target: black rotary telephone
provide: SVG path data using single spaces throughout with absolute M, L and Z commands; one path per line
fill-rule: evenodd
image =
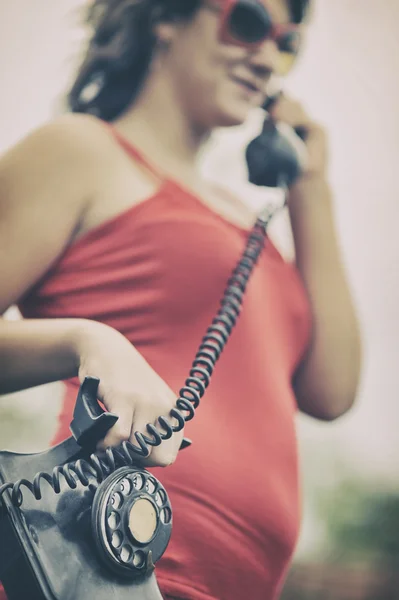
M 147 424 L 148 435 L 136 434 L 137 445 L 127 442 L 101 453 L 95 452 L 96 445 L 117 420 L 117 416 L 103 411 L 97 401 L 98 379 L 87 378 L 80 387 L 71 425 L 72 437 L 57 446 L 39 454 L 21 454 L 0 451 L 0 579 L 10 600 L 108 600 L 112 598 L 135 600 L 162 600 L 154 573 L 154 566 L 166 549 L 172 532 L 172 509 L 166 490 L 151 473 L 137 465 L 136 457 L 148 455 L 150 446 L 157 446 L 183 428 L 185 423 L 192 419 L 209 383 L 214 367 L 236 323 L 248 281 L 265 243 L 267 226 L 273 215 L 272 210 L 267 210 L 257 221 L 249 236 L 245 249 L 228 282 L 219 310 L 205 334 L 175 407 L 170 414 L 178 424 L 172 426 L 166 417 L 159 417 L 159 428 Z M 191 442 L 184 440 L 182 447 L 188 446 Z

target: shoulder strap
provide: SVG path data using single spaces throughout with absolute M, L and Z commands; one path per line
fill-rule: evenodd
M 118 131 L 111 124 L 110 128 L 112 133 L 122 148 L 136 161 L 143 166 L 152 174 L 158 179 L 165 180 L 166 178 L 162 171 L 158 168 L 146 157 L 129 141 Z

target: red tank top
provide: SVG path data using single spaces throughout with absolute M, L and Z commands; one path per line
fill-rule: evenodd
M 291 384 L 292 377 L 307 344 L 310 320 L 306 297 L 295 268 L 283 260 L 269 240 L 250 281 L 238 323 L 217 365 L 210 385 L 194 419 L 185 428 L 194 445 L 179 454 L 174 466 L 153 471 L 168 490 L 174 511 L 174 526 L 170 545 L 155 569 L 163 594 L 190 600 L 271 600 L 277 597 L 297 539 L 299 520 L 297 453 L 294 421 L 297 408 Z M 176 393 L 185 381 L 199 343 L 218 308 L 225 285 L 244 248 L 248 232 L 224 220 L 193 195 L 173 181 L 165 180 L 153 196 L 92 230 L 70 247 L 46 276 L 24 299 L 20 307 L 25 318 L 80 317 L 104 322 L 123 333 Z M 67 437 L 77 390 L 76 382 L 69 382 L 56 438 L 57 442 Z M 146 162 L 137 151 L 117 136 L 118 140 L 134 160 Z

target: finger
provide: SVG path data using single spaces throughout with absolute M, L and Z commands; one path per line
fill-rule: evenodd
M 144 458 L 140 458 L 140 463 L 144 466 L 167 466 L 173 463 L 176 458 L 183 436 L 183 431 L 174 433 L 169 439 L 164 439 L 159 446 L 149 446 L 150 454 Z M 150 439 L 152 436 L 148 431 L 146 426 L 147 424 L 142 420 L 136 419 L 133 427 L 134 431 L 139 431 L 145 433 Z M 154 424 L 159 433 L 163 434 L 164 431 L 157 419 Z M 170 417 L 169 419 L 168 419 L 172 426 L 176 425 L 176 421 Z M 133 434 L 133 437 L 135 441 L 137 440 Z
M 181 444 L 183 437 L 183 431 L 172 434 L 171 438 L 163 441 L 161 445 L 153 448 L 150 459 L 153 464 L 150 466 L 161 466 L 163 467 L 171 465 L 176 460 Z
M 147 425 L 149 421 L 144 415 L 140 415 L 140 413 L 135 412 L 133 420 L 130 433 L 129 440 L 136 448 L 140 448 L 141 444 L 137 438 L 137 434 L 141 434 L 149 439 L 153 439 L 153 436 L 147 428 Z M 141 465 L 148 461 L 150 457 L 154 447 L 144 441 L 146 440 L 142 440 L 145 446 L 145 451 L 149 451 L 148 452 L 147 456 L 143 456 L 137 453 L 137 460 Z M 135 462 L 136 460 L 136 454 L 135 456 Z
M 99 450 L 103 450 L 109 447 L 119 446 L 123 441 L 129 440 L 131 432 L 133 417 L 133 410 L 126 406 L 120 408 L 114 407 L 112 411 L 119 416 L 118 420 L 112 428 L 107 433 L 104 439 L 99 443 L 97 447 Z
M 277 117 L 280 117 L 283 112 L 287 110 L 286 108 L 288 101 L 281 90 L 280 93 L 272 97 L 271 101 L 269 104 L 268 112 L 273 119 L 277 119 Z
M 276 121 L 284 122 L 292 127 L 301 126 L 307 127 L 310 123 L 309 117 L 303 108 L 300 103 L 287 99 L 283 94 L 280 98 L 270 110 L 271 117 Z
M 161 447 L 157 448 L 154 448 L 154 453 L 152 457 L 153 459 L 158 460 L 158 450 L 163 447 L 168 459 L 166 466 L 173 463 L 177 456 L 181 446 L 184 435 L 184 425 L 179 431 L 175 431 L 169 439 L 164 440 Z M 171 427 L 175 429 L 179 426 L 180 422 L 179 420 L 171 415 L 169 415 L 167 420 Z M 157 420 L 157 428 L 161 431 L 165 431 L 161 424 Z

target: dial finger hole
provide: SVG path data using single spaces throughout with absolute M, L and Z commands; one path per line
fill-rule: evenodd
M 131 547 L 127 545 L 124 545 L 121 550 L 120 553 L 120 558 L 123 562 L 127 563 L 130 562 L 133 556 L 133 552 Z
M 122 506 L 123 502 L 123 497 L 120 493 L 116 492 L 112 495 L 111 500 L 111 504 L 114 509 L 118 509 Z
M 144 477 L 140 473 L 136 473 L 138 474 L 135 474 L 132 481 L 133 485 L 133 487 L 137 490 L 141 490 L 144 486 Z
M 111 539 L 111 543 L 114 548 L 119 548 L 121 545 L 123 541 L 123 537 L 122 533 L 118 530 L 117 530 L 113 532 Z
M 144 566 L 145 562 L 145 556 L 144 552 L 140 551 L 136 551 L 133 558 L 133 563 L 136 568 L 141 568 Z
M 118 514 L 116 512 L 112 511 L 109 516 L 108 519 L 108 524 L 111 529 L 116 529 L 118 526 L 120 522 L 120 518 Z
M 150 494 L 154 494 L 154 493 L 156 489 L 156 483 L 152 478 L 148 478 L 148 479 L 145 486 L 146 491 Z
M 160 518 L 162 523 L 167 524 L 171 521 L 172 514 L 170 509 L 168 507 L 164 507 L 166 508 L 163 508 L 160 514 Z
M 166 501 L 166 495 L 164 491 L 160 489 L 161 490 L 158 490 L 155 496 L 155 501 L 158 506 L 162 506 Z
M 131 493 L 133 484 L 132 483 L 129 479 L 125 478 L 120 482 L 121 490 L 122 494 L 127 495 Z

